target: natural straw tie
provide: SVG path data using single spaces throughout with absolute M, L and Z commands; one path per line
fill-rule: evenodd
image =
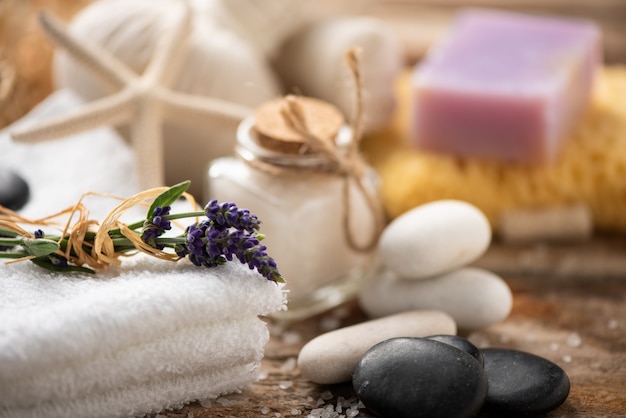
M 362 136 L 362 119 L 363 115 L 362 96 L 362 81 L 359 66 L 359 53 L 356 48 L 350 48 L 344 55 L 347 64 L 354 81 L 354 95 L 353 114 L 351 120 L 351 128 L 352 134 L 350 143 L 345 151 L 340 150 L 334 143 L 324 140 L 315 134 L 307 125 L 304 111 L 297 97 L 290 95 L 286 96 L 281 111 L 281 115 L 288 127 L 303 138 L 306 145 L 315 152 L 324 155 L 334 167 L 329 171 L 344 178 L 342 193 L 343 206 L 342 223 L 348 245 L 354 250 L 362 252 L 369 251 L 375 247 L 384 225 L 384 215 L 381 204 L 374 192 L 366 187 L 363 181 L 366 166 L 359 152 L 359 146 Z M 374 227 L 371 235 L 365 243 L 358 243 L 350 226 L 351 213 L 350 196 L 350 182 L 355 184 L 359 192 L 364 198 L 374 220 Z M 276 167 L 256 159 L 245 161 L 268 173 L 279 174 L 290 169 Z M 318 168 L 314 170 L 328 172 L 329 170 L 322 168 Z

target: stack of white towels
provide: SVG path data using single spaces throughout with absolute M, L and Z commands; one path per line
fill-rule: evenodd
M 286 298 L 282 285 L 269 281 L 240 263 L 230 263 L 213 269 L 199 268 L 186 262 L 172 263 L 138 255 L 123 261 L 122 265 L 94 275 L 64 275 L 45 271 L 27 262 L 0 266 L 0 417 L 108 417 L 141 415 L 179 406 L 189 401 L 211 398 L 242 389 L 256 379 L 269 333 L 262 317 L 285 308 Z M 0 163 L 13 165 L 31 184 L 32 200 L 24 210 L 30 216 L 42 216 L 72 204 L 86 188 L 121 194 L 134 182 L 112 171 L 108 178 L 101 173 L 89 174 L 89 169 L 132 171 L 130 151 L 112 131 L 107 130 L 77 138 L 34 146 L 12 145 L 5 134 L 0 135 L 1 159 Z M 39 147 L 56 147 L 58 152 L 41 155 Z M 57 96 L 49 99 L 71 104 L 71 98 Z M 53 166 L 59 169 L 53 176 L 45 172 Z M 88 163 L 91 157 L 99 160 L 93 164 Z M 74 141 L 69 149 L 66 141 Z

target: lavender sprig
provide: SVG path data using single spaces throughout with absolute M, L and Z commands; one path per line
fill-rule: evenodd
M 115 255 L 140 250 L 156 256 L 163 256 L 169 259 L 177 259 L 188 258 L 195 266 L 214 267 L 235 259 L 253 269 L 269 280 L 276 282 L 283 282 L 275 261 L 268 255 L 266 247 L 259 242 L 265 237 L 259 232 L 261 221 L 247 209 L 239 209 L 235 203 L 222 203 L 212 200 L 206 205 L 203 211 L 171 214 L 171 206 L 188 188 L 190 182 L 183 182 L 168 189 L 156 198 L 148 210 L 146 217 L 143 221 L 125 225 L 126 229 L 138 234 L 136 238 L 122 234 L 120 228 L 113 228 L 106 232 L 113 243 Z M 70 272 L 77 271 L 94 273 L 92 269 L 76 261 L 82 259 L 76 255 L 76 243 L 70 244 L 70 235 L 58 236 L 49 236 L 39 229 L 27 236 L 20 236 L 18 227 L 0 228 L 0 257 L 18 259 L 29 259 L 39 266 L 49 270 Z M 172 229 L 172 219 L 197 218 L 202 216 L 206 217 L 188 226 L 183 234 L 176 236 L 162 236 Z M 90 252 L 97 234 L 87 231 L 80 251 Z M 151 247 L 163 251 L 153 254 L 132 241 L 141 241 Z
M 182 257 L 188 256 L 191 262 L 198 266 L 213 267 L 231 261 L 235 258 L 252 269 L 256 269 L 260 274 L 272 281 L 282 281 L 275 261 L 266 252 L 266 246 L 259 244 L 264 236 L 254 232 L 250 233 L 246 226 L 239 225 L 242 229 L 227 226 L 223 223 L 216 223 L 212 220 L 204 220 L 188 227 L 186 233 L 186 243 L 177 248 L 177 254 Z
M 252 269 L 256 269 L 259 273 L 268 279 L 277 282 L 283 282 L 275 261 L 268 255 L 266 246 L 259 243 L 265 237 L 257 232 L 260 228 L 261 221 L 247 209 L 241 209 L 233 202 L 220 203 L 215 198 L 206 204 L 203 214 L 207 218 L 186 227 L 183 242 L 178 238 L 165 240 L 159 238 L 165 231 L 171 228 L 170 219 L 181 219 L 182 215 L 170 216 L 170 206 L 152 206 L 149 212 L 152 216 L 144 224 L 142 232 L 142 240 L 154 248 L 162 249 L 168 244 L 173 247 L 177 255 L 182 258 L 187 257 L 195 266 L 215 267 L 235 258 Z M 189 215 L 198 216 L 197 212 Z

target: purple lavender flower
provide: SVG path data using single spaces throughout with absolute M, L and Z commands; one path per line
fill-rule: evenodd
M 213 222 L 215 227 L 223 229 L 232 228 L 249 232 L 251 234 L 260 228 L 260 222 L 258 218 L 247 209 L 239 209 L 235 203 L 227 202 L 220 204 L 215 200 L 211 200 L 205 207 L 205 213 L 208 219 Z
M 188 256 L 191 262 L 197 266 L 213 267 L 222 264 L 235 258 L 252 269 L 257 269 L 258 272 L 269 280 L 279 282 L 283 281 L 277 268 L 275 261 L 267 254 L 265 246 L 260 244 L 259 236 L 254 232 L 231 228 L 225 228 L 223 223 L 218 225 L 212 220 L 205 220 L 189 226 L 186 231 L 186 243 L 177 248 L 177 254 L 182 257 Z
M 155 248 L 162 250 L 165 246 L 157 243 L 157 238 L 163 234 L 166 231 L 171 229 L 171 222 L 163 217 L 169 215 L 171 208 L 170 206 L 164 206 L 162 207 L 158 206 L 154 209 L 152 218 L 145 221 L 143 227 L 141 235 L 142 241 Z
M 34 236 L 36 239 L 45 237 L 44 236 L 44 232 L 40 229 L 38 229 L 34 231 Z

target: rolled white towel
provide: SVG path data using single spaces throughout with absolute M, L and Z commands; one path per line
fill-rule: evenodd
M 41 417 L 68 416 L 128 416 L 157 411 L 197 399 L 209 398 L 238 390 L 255 380 L 269 333 L 260 316 L 267 315 L 283 308 L 286 300 L 282 285 L 267 280 L 236 261 L 211 269 L 196 267 L 185 261 L 171 263 L 138 255 L 123 262 L 123 266 L 89 277 L 82 275 L 62 275 L 43 271 L 27 262 L 2 267 L 0 310 L 0 396 L 0 416 Z

